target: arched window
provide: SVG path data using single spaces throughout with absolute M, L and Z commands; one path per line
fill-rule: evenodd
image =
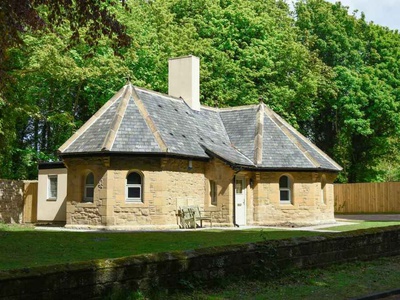
M 94 176 L 92 172 L 91 172 L 87 174 L 85 180 L 84 199 L 85 202 L 93 202 L 94 190 Z
M 291 200 L 292 195 L 291 188 L 291 182 L 289 177 L 285 175 L 283 176 L 281 176 L 279 180 L 280 198 L 280 202 L 283 203 L 291 203 L 292 199 Z
M 321 180 L 321 201 L 322 203 L 326 203 L 326 179 L 325 175 L 322 175 Z
M 129 202 L 143 202 L 142 195 L 142 177 L 139 173 L 135 172 L 130 172 L 132 173 L 129 173 L 126 179 L 126 201 Z

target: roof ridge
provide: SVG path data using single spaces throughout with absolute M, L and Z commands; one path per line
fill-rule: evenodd
M 257 165 L 262 164 L 263 156 L 263 137 L 264 117 L 265 111 L 264 107 L 264 103 L 260 103 L 256 115 L 256 129 L 254 143 L 254 163 Z
M 165 93 L 159 92 L 145 88 L 136 86 L 134 86 L 135 89 L 140 90 L 143 92 L 146 92 L 151 94 L 155 94 L 167 99 L 167 100 L 171 100 L 179 102 L 184 102 L 184 100 L 182 98 L 169 95 Z
M 260 104 L 252 104 L 236 106 L 228 107 L 221 107 L 223 108 L 218 107 L 214 107 L 201 104 L 201 108 L 218 112 L 239 110 L 248 109 L 254 108 Z M 145 92 L 158 95 L 164 98 L 166 98 L 166 100 L 171 100 L 179 102 L 182 102 L 187 103 L 180 97 L 176 97 L 165 93 L 152 90 L 142 87 L 134 86 L 134 88 L 142 91 Z
M 254 164 L 254 162 L 246 155 L 232 143 L 231 138 L 229 135 L 224 122 L 220 114 L 220 111 L 217 111 L 217 114 L 223 127 L 225 133 L 229 141 L 229 147 L 232 147 L 233 150 L 237 152 L 242 156 Z
M 66 141 L 65 140 L 64 144 L 59 147 L 58 152 L 61 153 L 63 152 L 71 146 L 86 130 L 90 128 L 90 126 L 94 123 L 113 105 L 121 96 L 125 91 L 128 85 L 126 85 L 123 87 L 109 100 L 81 127 Z
M 217 108 L 218 110 L 222 112 L 229 111 L 243 110 L 247 109 L 251 109 L 260 105 L 258 104 L 247 104 L 249 105 L 244 105 L 229 107 Z
M 132 85 L 128 84 L 123 94 L 113 119 L 111 123 L 110 127 L 104 139 L 103 143 L 101 147 L 101 151 L 110 151 L 112 148 L 116 138 L 116 136 L 122 122 L 124 116 L 126 112 L 129 100 L 132 94 Z
M 288 123 L 284 122 L 278 115 L 269 108 L 267 107 L 266 113 L 279 127 L 283 132 L 290 140 L 301 152 L 315 167 L 320 168 L 321 164 L 301 145 L 296 139 L 293 133 L 289 128 L 291 127 Z M 301 133 L 296 132 L 299 134 Z
M 243 165 L 244 164 L 238 164 L 229 159 L 224 157 L 217 153 L 216 152 L 205 145 L 200 143 L 199 145 L 205 150 L 207 155 L 210 155 L 207 153 L 211 153 L 212 155 L 212 156 L 216 157 L 221 160 L 229 163 L 233 165 L 240 165 L 245 166 Z M 232 148 L 249 161 L 252 164 L 246 165 L 244 165 L 246 166 L 253 167 L 255 166 L 253 162 L 244 154 L 238 149 L 232 145 L 231 146 Z
M 143 102 L 138 95 L 135 88 L 133 88 L 133 92 L 132 93 L 133 99 L 138 109 L 146 124 L 149 128 L 160 148 L 163 152 L 168 152 L 168 148 L 159 131 L 147 110 Z

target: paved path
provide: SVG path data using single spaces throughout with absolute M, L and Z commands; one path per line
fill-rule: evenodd
M 355 224 L 356 223 L 351 221 L 400 221 L 400 214 L 384 214 L 346 215 L 338 214 L 335 215 L 336 223 L 319 225 L 299 227 L 286 227 L 264 226 L 251 226 L 231 227 L 212 227 L 214 228 L 207 227 L 195 229 L 144 229 L 146 228 L 140 229 L 134 228 L 130 229 L 112 230 L 78 229 L 74 229 L 61 227 L 45 226 L 38 226 L 34 228 L 38 230 L 57 231 L 77 231 L 84 232 L 82 231 L 91 232 L 117 232 L 128 231 L 132 232 L 145 231 L 183 231 L 206 230 L 214 229 L 217 230 L 236 230 L 259 229 L 270 229 L 287 230 L 302 231 L 325 232 L 339 232 L 332 230 L 326 230 L 325 228 Z
M 135 228 L 131 229 L 128 228 L 119 230 L 108 230 L 88 229 L 84 228 L 80 229 L 75 229 L 62 227 L 48 226 L 36 226 L 35 228 L 36 230 L 51 231 L 58 231 L 81 232 L 103 232 L 107 233 L 112 232 L 121 232 L 125 231 L 134 232 L 141 232 L 145 231 L 149 232 L 170 231 L 190 231 L 213 230 L 238 230 L 261 229 L 273 229 L 282 230 L 303 231 L 326 232 L 338 232 L 331 230 L 325 230 L 325 228 L 336 226 L 348 225 L 355 224 L 347 221 L 339 221 L 339 222 L 328 224 L 310 226 L 298 227 L 289 227 L 267 226 L 251 226 L 229 227 L 206 227 L 194 229 L 139 229 Z

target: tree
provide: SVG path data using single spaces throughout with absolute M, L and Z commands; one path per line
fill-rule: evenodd
M 34 31 L 46 29 L 50 31 L 54 31 L 54 28 L 63 24 L 68 24 L 70 29 L 70 40 L 75 43 L 80 40 L 83 29 L 85 31 L 84 40 L 91 46 L 96 45 L 100 36 L 107 36 L 110 38 L 115 38 L 115 50 L 119 47 L 129 45 L 130 38 L 125 32 L 126 27 L 117 21 L 114 13 L 110 12 L 110 7 L 120 2 L 126 7 L 125 1 L 111 0 L 60 0 L 56 1 L 46 0 L 0 0 L 0 78 L 4 78 L 5 75 L 4 64 L 7 57 L 7 49 L 23 44 L 22 34 L 30 31 Z M 0 83 L 0 93 L 3 87 Z
M 114 6 L 120 3 L 127 9 L 125 1 L 107 0 L 72 1 L 68 0 L 53 1 L 45 0 L 0 0 L 0 176 L 8 178 L 33 178 L 36 171 L 36 163 L 38 159 L 48 159 L 49 155 L 54 157 L 55 150 L 65 140 L 65 136 L 71 133 L 73 128 L 100 106 L 104 97 L 99 97 L 94 101 L 83 100 L 81 89 L 93 74 L 100 74 L 101 59 L 106 56 L 111 61 L 114 52 L 120 52 L 123 47 L 129 45 L 131 38 L 125 31 L 126 27 L 117 21 Z M 86 62 L 90 64 L 96 61 L 100 64 L 88 70 Z M 98 55 L 105 47 L 106 43 L 106 55 Z M 105 37 L 111 42 L 104 42 Z M 106 64 L 110 68 L 114 64 Z
M 400 37 L 398 33 L 366 22 L 363 14 L 359 19 L 349 13 L 347 8 L 338 3 L 331 4 L 322 0 L 303 0 L 296 3 L 296 25 L 300 28 L 303 43 L 334 71 L 335 75 L 332 82 L 332 87 L 335 92 L 334 97 L 321 97 L 321 109 L 312 121 L 314 136 L 317 145 L 330 154 L 345 168 L 339 180 L 353 182 L 379 180 L 381 171 L 377 169 L 379 162 L 393 156 L 394 145 L 400 140 L 396 137 L 400 134 L 399 102 L 399 92 L 400 75 L 398 63 L 400 56 Z

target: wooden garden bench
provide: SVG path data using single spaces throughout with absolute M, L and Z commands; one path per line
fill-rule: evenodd
M 186 206 L 181 206 L 183 207 L 179 207 L 178 215 L 180 219 L 180 224 L 181 228 L 191 228 L 195 226 L 194 214 L 191 209 L 190 209 Z
M 197 222 L 200 222 L 200 227 L 203 227 L 203 221 L 209 221 L 210 223 L 210 227 L 212 227 L 212 216 L 208 217 L 202 216 L 199 206 L 181 206 L 179 209 L 179 214 L 182 228 L 196 228 L 197 226 Z

